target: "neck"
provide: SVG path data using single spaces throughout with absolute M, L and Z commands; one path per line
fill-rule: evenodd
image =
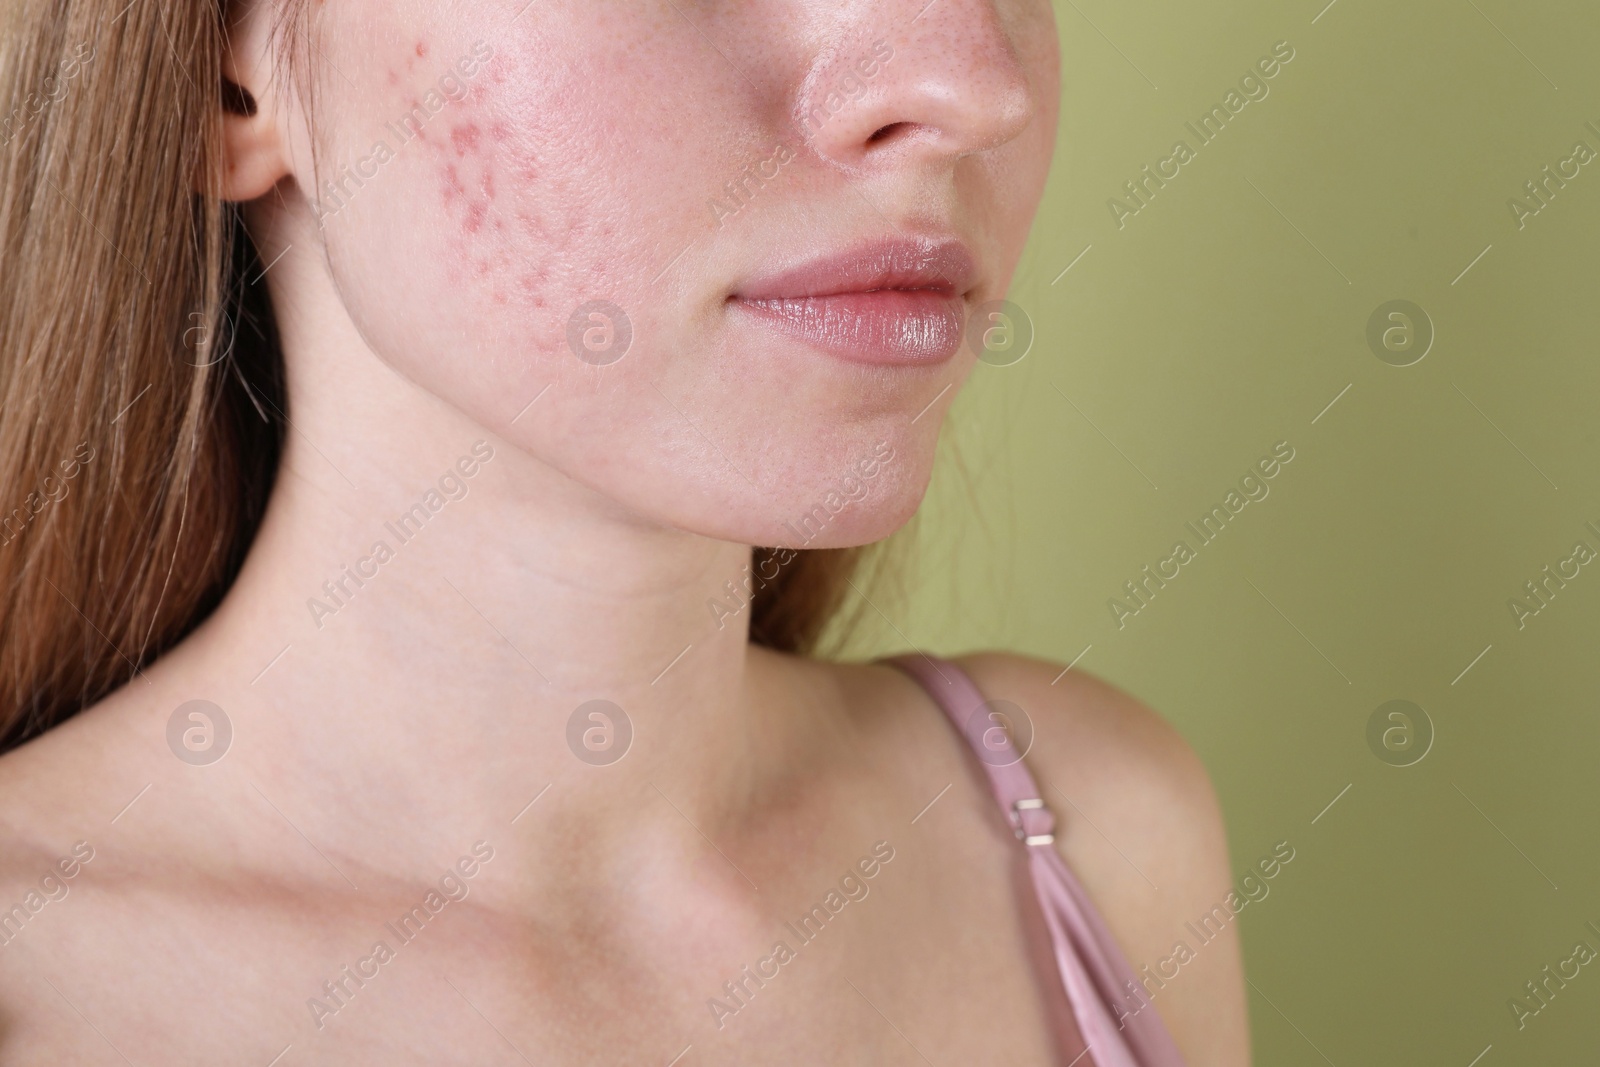
M 762 758 L 783 748 L 781 714 L 764 693 L 778 659 L 748 646 L 749 607 L 727 591 L 743 585 L 750 549 L 646 522 L 525 454 L 384 366 L 341 315 L 310 312 L 304 299 L 279 318 L 291 386 L 286 450 L 267 514 L 235 588 L 190 645 L 233 682 L 236 760 L 264 792 L 292 797 L 295 811 L 319 814 L 314 840 L 367 871 L 409 867 L 420 855 L 401 855 L 392 837 L 395 811 L 415 812 L 418 848 L 448 859 L 475 839 L 535 833 L 558 811 L 607 841 L 606 820 L 690 845 L 741 807 Z M 577 716 L 580 705 L 607 700 L 621 709 Z M 540 418 L 539 402 L 518 417 Z M 523 810 L 538 795 L 541 815 Z

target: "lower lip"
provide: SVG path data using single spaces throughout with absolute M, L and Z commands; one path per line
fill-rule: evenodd
M 922 366 L 943 363 L 955 355 L 961 344 L 961 306 L 959 298 L 933 290 L 884 290 L 822 296 L 753 301 L 735 297 L 732 302 L 756 315 L 788 335 L 849 361 L 879 365 Z

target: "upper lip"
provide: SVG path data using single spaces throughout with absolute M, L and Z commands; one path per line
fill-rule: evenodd
M 859 244 L 841 252 L 822 255 L 796 266 L 761 274 L 746 281 L 731 296 L 743 301 L 766 301 L 831 296 L 887 290 L 925 290 L 958 298 L 973 287 L 977 269 L 972 256 L 960 241 L 952 239 L 913 239 L 891 238 Z

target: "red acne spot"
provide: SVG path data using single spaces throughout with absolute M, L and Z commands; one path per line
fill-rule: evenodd
M 491 128 L 491 135 L 497 141 L 505 141 L 510 135 L 510 129 L 503 123 L 496 122 Z
M 456 149 L 458 155 L 465 156 L 469 151 L 477 146 L 480 136 L 480 130 L 476 124 L 469 123 L 452 129 L 451 139 Z
M 415 47 L 415 52 L 418 57 L 422 57 L 426 56 L 428 49 L 426 42 L 419 41 Z
M 456 196 L 464 194 L 465 190 L 461 182 L 456 168 L 452 165 L 446 168 L 443 196 L 446 201 L 453 200 Z
M 475 233 L 480 229 L 487 215 L 487 205 L 480 203 L 474 203 L 469 206 L 467 219 L 463 228 L 470 233 Z
M 389 84 L 393 85 L 398 84 L 399 80 L 397 72 L 391 69 L 389 70 L 387 75 Z

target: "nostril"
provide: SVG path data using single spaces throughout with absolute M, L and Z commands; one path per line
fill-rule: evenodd
M 873 132 L 867 139 L 867 144 L 872 145 L 881 143 L 894 137 L 913 124 L 906 122 L 896 122 L 884 126 Z

